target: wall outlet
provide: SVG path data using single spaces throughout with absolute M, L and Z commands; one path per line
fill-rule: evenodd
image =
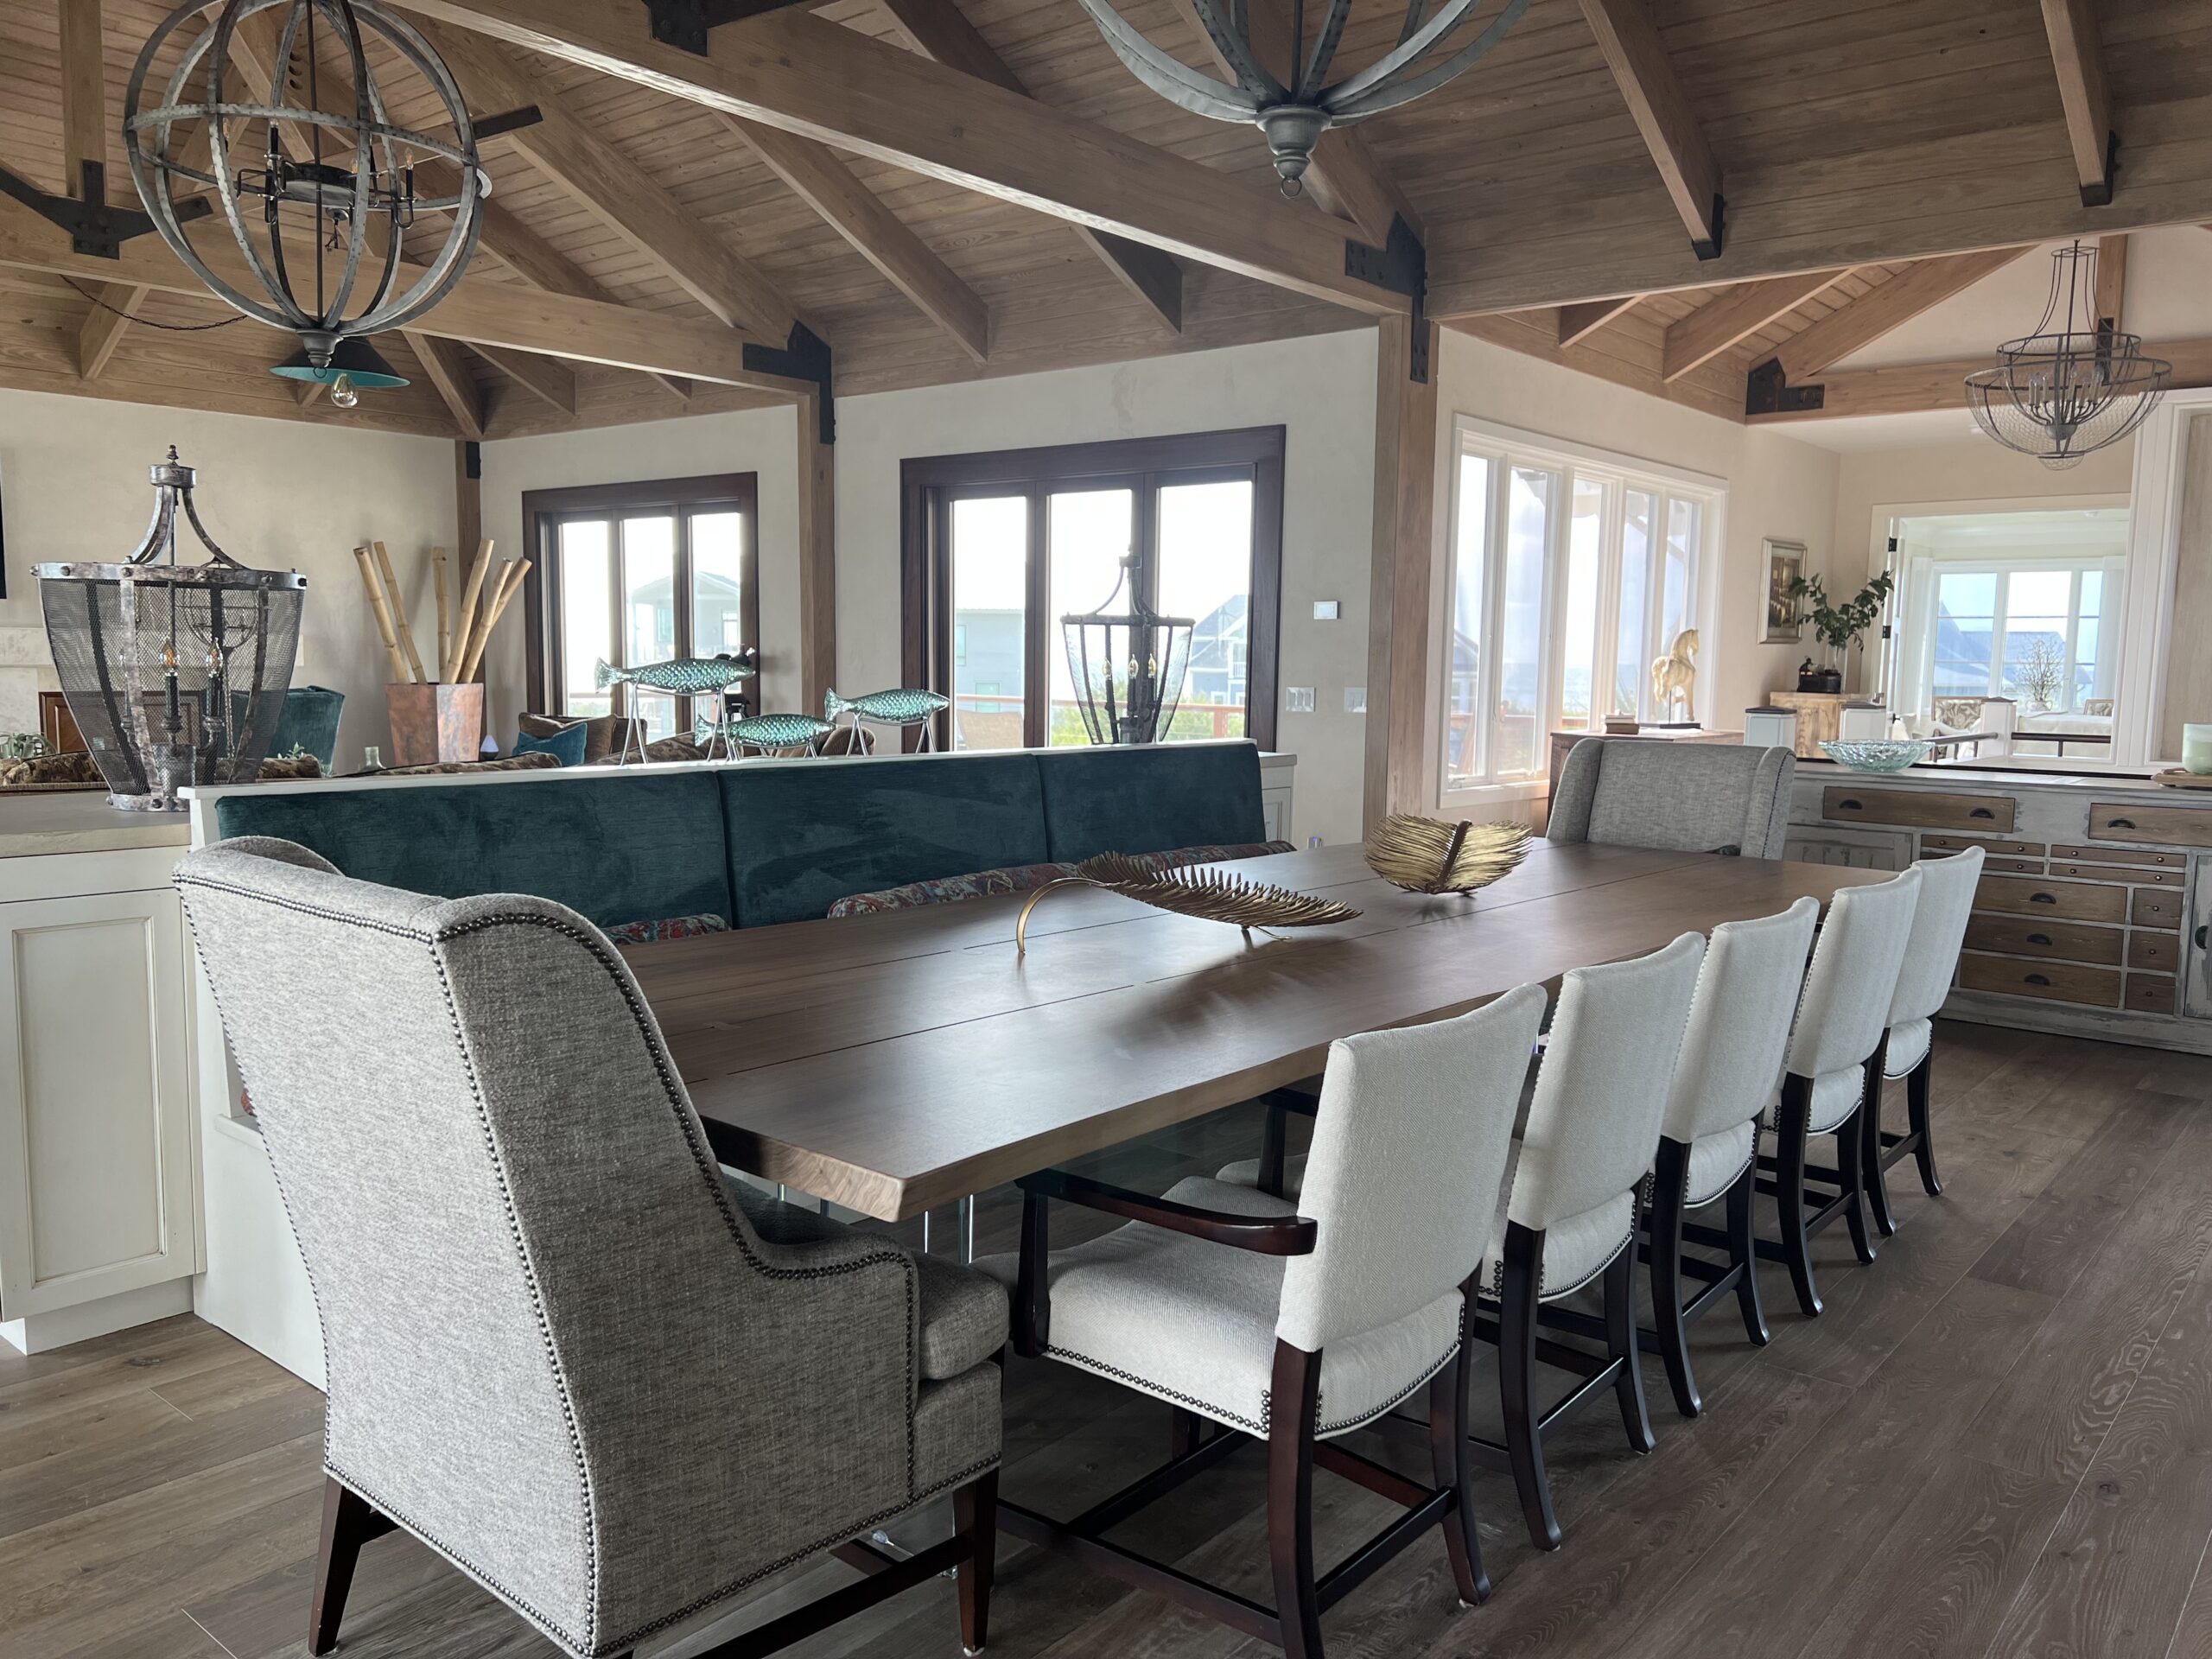
M 1313 620 L 1332 621 L 1339 620 L 1340 611 L 1339 601 L 1333 600 L 1321 600 L 1313 602 Z
M 1345 713 L 1363 715 L 1367 712 L 1367 699 L 1366 688 L 1363 686 L 1352 686 L 1345 688 L 1344 697 Z
M 1284 712 L 1293 714 L 1314 712 L 1316 709 L 1316 696 L 1314 688 L 1290 686 L 1284 690 Z

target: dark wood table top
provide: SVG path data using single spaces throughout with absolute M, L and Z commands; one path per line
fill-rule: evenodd
M 1355 844 L 1269 857 L 1245 873 L 1359 906 L 1357 920 L 1270 938 L 1164 912 L 1096 889 L 1052 893 L 1032 917 L 1026 958 L 1013 944 L 1020 895 L 733 931 L 626 951 L 722 1161 L 891 1221 L 1319 1073 L 1336 1037 L 1463 1013 L 1519 984 L 1658 949 L 1681 932 L 1767 913 L 1887 873 L 1809 864 L 1539 842 L 1522 868 L 1472 898 L 1411 895 L 1373 877 Z

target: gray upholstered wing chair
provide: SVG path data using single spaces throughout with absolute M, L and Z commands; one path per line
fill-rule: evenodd
M 1571 749 L 1551 803 L 1546 837 L 1555 842 L 1586 842 L 1685 851 L 1724 852 L 1764 859 L 1783 857 L 1796 758 L 1787 749 L 1588 738 Z
M 1005 1294 L 989 1280 L 787 1207 L 723 1178 L 631 973 L 594 927 L 556 903 L 505 894 L 448 901 L 346 880 L 304 848 L 242 839 L 188 855 L 175 877 L 306 1263 L 321 1315 L 327 1373 L 326 1516 L 312 1621 L 315 1653 L 333 1646 L 360 1544 L 397 1526 L 428 1543 L 579 1659 L 629 1652 L 656 1636 L 709 1622 L 766 1575 L 831 1548 L 874 1573 L 867 1583 L 740 1638 L 762 1653 L 957 1564 L 965 1645 L 985 1639 L 1001 1440 L 997 1357 L 1007 1330 Z M 902 1561 L 854 1541 L 935 1495 L 950 1492 L 958 1523 L 953 1538 Z

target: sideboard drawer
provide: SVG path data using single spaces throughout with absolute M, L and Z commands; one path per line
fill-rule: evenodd
M 2185 872 L 2189 854 L 2133 848 L 2099 848 L 2063 844 L 2051 847 L 2050 855 L 2055 860 L 2085 861 Z
M 2178 932 L 2137 931 L 2130 937 L 2128 947 L 2128 965 L 2132 969 L 2159 971 L 2171 976 L 2178 969 L 2181 952 L 2181 941 Z
M 2126 890 L 2112 885 L 1999 875 L 1983 877 L 1978 886 L 1975 900 L 1976 909 L 2082 921 L 2116 923 L 2126 918 L 2128 904 Z M 2177 919 L 2162 925 L 2177 925 L 2178 896 L 2153 892 L 2139 893 L 2138 898 L 2166 899 Z
M 2119 967 L 2123 958 L 2122 933 L 2117 929 L 2035 919 L 1977 914 L 1971 918 L 1963 943 L 1971 950 Z
M 2089 809 L 2089 834 L 2095 840 L 2142 842 L 2197 847 L 2212 847 L 2212 810 L 2202 808 L 2135 806 L 2094 803 Z
M 2171 1015 L 2176 1008 L 2175 982 L 2171 977 L 2130 974 L 2126 984 L 2125 1006 L 2130 1011 Z
M 1922 851 L 1929 853 L 1960 852 L 1980 847 L 1990 856 L 2043 857 L 2046 850 L 2044 843 L 2027 841 L 1939 834 L 1923 834 L 1920 838 Z M 2072 855 L 2082 849 L 2063 849 Z M 2161 857 L 2174 855 L 2157 855 Z
M 2087 880 L 2178 889 L 2186 884 L 2186 868 L 2139 868 L 2088 861 L 2052 860 L 2048 871 L 2053 876 Z
M 2058 963 L 2024 962 L 1968 952 L 1961 957 L 1960 979 L 1962 987 L 1970 990 L 2039 998 L 2103 1007 L 2117 1007 L 2121 1005 L 2122 976 L 2114 969 Z
M 1994 795 L 1943 793 L 1927 791 L 1831 786 L 1822 791 L 1823 817 L 1838 822 L 1863 822 L 2005 833 L 2014 828 L 2017 804 L 2012 798 Z
M 2134 893 L 2129 918 L 2134 926 L 2171 930 L 2177 929 L 2181 925 L 2183 912 L 2182 895 L 2177 893 L 2155 889 L 2138 889 Z

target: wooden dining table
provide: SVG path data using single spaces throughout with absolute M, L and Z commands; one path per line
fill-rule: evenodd
M 730 931 L 626 949 L 718 1157 L 728 1165 L 885 1221 L 899 1220 L 1319 1074 L 1337 1037 L 1462 1014 L 1517 985 L 1659 949 L 1681 933 L 1778 912 L 1798 898 L 1887 878 L 1881 871 L 1700 854 L 1537 842 L 1521 867 L 1474 895 L 1420 895 L 1389 886 L 1368 870 L 1357 845 L 1318 849 L 1218 867 L 1235 874 L 1338 899 L 1361 912 L 1352 920 L 1272 936 L 1166 912 L 1097 888 L 1050 892 L 1030 918 L 1026 954 L 1014 943 L 1022 894 Z

